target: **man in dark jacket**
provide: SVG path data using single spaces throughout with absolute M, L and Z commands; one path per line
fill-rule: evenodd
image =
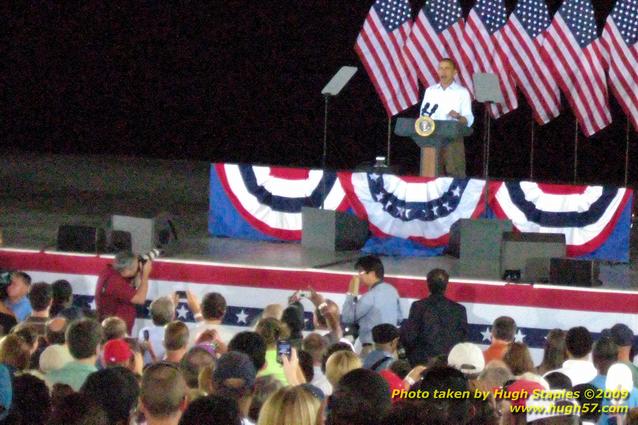
M 467 316 L 465 307 L 460 304 L 445 298 L 445 292 L 449 278 L 448 272 L 441 269 L 432 269 L 427 276 L 427 281 L 430 294 L 427 298 L 414 302 L 411 307 L 408 319 L 404 322 L 401 328 L 401 340 L 411 365 L 424 364 L 431 358 L 441 355 L 447 355 L 455 344 L 466 341 L 468 332 Z

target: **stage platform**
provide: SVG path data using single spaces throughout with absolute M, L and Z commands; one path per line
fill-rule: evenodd
M 53 251 L 58 225 L 65 224 L 107 225 L 111 213 L 150 217 L 160 212 L 168 211 L 174 215 L 179 241 L 156 264 L 148 300 L 186 287 L 201 295 L 212 290 L 222 292 L 230 305 L 224 324 L 236 330 L 246 329 L 268 303 L 284 303 L 292 291 L 312 285 L 338 303 L 342 301 L 359 252 L 325 252 L 305 249 L 298 243 L 252 241 L 208 237 L 207 229 L 209 162 L 139 160 L 135 158 L 27 155 L 6 152 L 0 159 L 0 222 L 5 242 L 0 252 L 0 266 L 28 270 L 35 279 L 49 281 L 65 277 L 71 281 L 77 293 L 76 302 L 82 305 L 92 305 L 96 275 L 110 260 L 109 256 L 60 254 Z M 516 319 L 521 328 L 518 338 L 531 346 L 537 359 L 548 329 L 585 325 L 595 334 L 621 320 L 638 332 L 638 277 L 635 271 L 637 238 L 635 227 L 632 231 L 631 260 L 629 264 L 601 263 L 602 288 L 570 288 L 476 280 L 469 276 L 451 276 L 450 296 L 467 306 L 472 341 L 485 344 L 490 322 L 500 315 L 507 314 Z M 426 295 L 425 277 L 432 268 L 440 267 L 452 270 L 457 259 L 441 256 L 428 258 L 406 257 L 383 257 L 387 280 L 396 285 L 401 294 L 404 316 L 408 314 L 411 302 Z M 179 318 L 188 322 L 193 321 L 183 302 L 178 309 Z M 137 327 L 145 323 L 148 311 L 140 311 Z
M 169 255 L 179 259 L 192 259 L 236 265 L 247 264 L 276 268 L 317 269 L 351 272 L 358 252 L 344 252 L 334 253 L 306 250 L 296 243 L 260 242 L 209 237 L 207 226 L 210 163 L 197 161 L 173 161 L 110 156 L 51 155 L 11 152 L 3 152 L 0 156 L 0 221 L 5 247 L 41 250 L 54 248 L 58 226 L 62 224 L 106 226 L 112 213 L 142 217 L 151 217 L 162 212 L 170 212 L 174 217 L 180 242 L 170 248 Z M 638 233 L 633 225 L 631 236 L 630 262 L 626 264 L 601 263 L 601 278 L 604 288 L 627 290 L 638 290 Z M 426 258 L 396 257 L 384 257 L 387 273 L 394 275 L 424 277 L 431 268 L 440 267 L 452 270 L 457 259 L 443 256 Z

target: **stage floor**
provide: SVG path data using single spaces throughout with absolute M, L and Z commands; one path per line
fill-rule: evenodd
M 209 163 L 193 161 L 174 161 L 116 157 L 73 156 L 23 154 L 14 152 L 0 154 L 0 223 L 6 247 L 41 249 L 54 247 L 58 226 L 62 224 L 106 225 L 113 213 L 149 218 L 165 210 L 174 216 L 180 242 L 169 249 L 169 256 L 183 260 L 199 260 L 225 264 L 288 269 L 322 269 L 350 273 L 360 252 L 326 252 L 305 249 L 296 243 L 262 242 L 208 237 L 207 230 Z M 627 264 L 601 264 L 601 278 L 604 288 L 637 291 L 638 287 L 638 233 L 633 225 L 631 241 L 631 262 Z M 430 269 L 439 267 L 452 270 L 457 259 L 444 256 L 431 258 L 397 257 L 383 257 L 387 275 L 424 277 Z

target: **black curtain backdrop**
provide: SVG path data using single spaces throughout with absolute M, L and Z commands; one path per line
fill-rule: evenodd
M 122 154 L 162 158 L 177 158 L 314 167 L 320 166 L 323 123 L 323 100 L 320 89 L 342 65 L 357 65 L 361 70 L 330 107 L 328 166 L 347 170 L 386 152 L 387 117 L 370 81 L 352 48 L 372 1 L 355 2 L 343 1 L 265 2 L 243 1 L 189 2 L 107 2 L 88 0 L 78 7 L 65 2 L 3 3 L 0 10 L 5 19 L 3 59 L 6 65 L 2 74 L 1 142 L 5 149 L 66 153 Z M 612 98 L 613 125 L 588 140 L 580 134 L 578 182 L 623 185 L 626 118 Z M 518 110 L 494 122 L 490 174 L 495 178 L 529 178 L 530 125 L 532 121 L 529 107 L 521 96 Z M 540 181 L 571 182 L 573 174 L 574 117 L 566 104 L 562 116 L 546 126 L 536 128 L 534 178 Z M 392 162 L 401 173 L 414 174 L 418 169 L 418 150 L 410 140 L 392 136 Z M 482 174 L 483 113 L 481 105 L 475 105 L 475 135 L 467 140 L 468 175 Z M 638 135 L 631 129 L 630 184 L 637 181 Z M 594 1 L 600 30 L 613 5 L 611 0 Z M 400 115 L 417 116 L 416 106 Z M 561 2 L 551 0 L 549 9 L 556 11 Z M 473 1 L 462 1 L 466 16 Z M 413 3 L 415 14 L 423 2 Z M 516 2 L 507 0 L 510 11 Z

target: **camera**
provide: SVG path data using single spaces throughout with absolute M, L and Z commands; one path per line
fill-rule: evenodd
M 164 250 L 158 248 L 154 249 L 153 249 L 146 253 L 138 256 L 138 258 L 139 262 L 143 264 L 149 261 L 152 261 L 164 254 Z

